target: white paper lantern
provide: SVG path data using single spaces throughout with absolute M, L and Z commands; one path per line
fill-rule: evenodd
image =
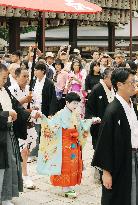
M 78 15 L 76 14 L 70 14 L 71 18 L 70 18 L 68 18 L 69 13 L 68 15 L 67 13 L 67 19 L 71 19 L 72 18 L 73 19 L 78 19 Z
M 106 0 L 103 0 L 101 3 L 101 7 L 106 7 L 107 5 L 106 4 Z
M 121 9 L 122 7 L 123 0 L 118 0 L 117 7 L 117 8 Z
M 14 10 L 14 17 L 21 17 L 21 9 L 17 8 L 15 9 Z
M 14 11 L 14 9 L 9 7 L 6 9 L 6 17 L 13 17 Z
M 100 21 L 105 21 L 105 9 L 103 9 L 100 16 Z
M 78 14 L 78 19 L 81 20 L 83 20 L 84 16 L 84 14 L 80 14 L 79 16 Z
M 85 13 L 83 20 L 89 20 L 89 16 L 86 14 Z
M 0 6 L 0 16 L 5 16 L 6 14 L 6 7 L 2 6 Z
M 138 1 L 136 0 L 132 0 L 132 10 L 136 10 L 137 9 L 137 5 Z
M 116 1 L 114 0 L 107 0 L 106 3 L 106 7 L 110 8 L 113 7 L 113 1 Z
M 111 17 L 111 13 L 110 9 L 106 9 L 105 12 L 105 17 L 104 18 L 105 22 L 109 22 Z
M 59 19 L 66 19 L 66 14 L 64 13 L 61 13 L 57 14 L 57 15 Z
M 34 18 L 38 17 L 38 12 L 36 11 L 28 11 L 28 17 L 30 18 Z
M 49 13 L 49 18 L 56 18 L 56 13 L 52 12 Z
M 130 14 L 129 10 L 127 11 L 126 9 L 125 14 L 125 23 L 127 24 L 129 22 L 130 18 Z
M 125 23 L 125 10 L 121 10 L 120 15 L 120 23 L 124 25 Z
M 95 14 L 89 14 L 89 21 L 94 21 L 95 19 Z
M 45 12 L 45 17 L 46 19 L 50 17 L 50 13 L 49 12 Z
M 100 13 L 97 13 L 95 16 L 95 21 L 100 21 Z
M 26 18 L 29 16 L 29 11 L 27 11 L 22 9 L 20 10 L 21 16 L 21 17 Z M 30 18 L 31 18 L 31 17 L 30 16 Z

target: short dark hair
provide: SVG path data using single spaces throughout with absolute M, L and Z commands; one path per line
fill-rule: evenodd
M 80 97 L 77 93 L 73 92 L 71 92 L 67 94 L 65 100 L 70 103 L 73 101 L 81 102 L 79 101 L 81 101 Z
M 28 61 L 27 60 L 23 60 L 21 63 L 21 67 L 22 65 L 25 66 L 27 70 L 29 70 Z
M 104 79 L 110 75 L 108 74 L 111 74 L 112 73 L 114 69 L 109 67 L 105 69 L 101 75 L 102 79 Z
M 91 51 L 91 55 L 92 57 L 94 53 L 96 53 L 100 54 L 98 50 L 95 50 Z
M 89 74 L 92 75 L 94 75 L 94 67 L 98 65 L 100 68 L 100 62 L 95 61 L 93 62 L 92 62 L 90 66 L 90 70 Z M 100 70 L 99 73 L 100 75 Z
M 27 71 L 27 68 L 25 67 L 20 67 L 15 70 L 15 74 L 18 78 L 19 77 L 22 71 L 25 70 Z
M 19 50 L 15 51 L 11 54 L 14 55 L 15 55 L 19 57 L 19 58 L 22 56 L 22 52 Z
M 44 75 L 46 73 L 47 69 L 46 65 L 44 64 L 46 63 L 44 63 L 40 61 L 41 62 L 37 62 L 35 66 L 35 70 L 39 70 L 44 71 Z
M 124 83 L 128 78 L 130 74 L 134 74 L 134 72 L 129 68 L 123 67 L 122 67 L 115 69 L 112 73 L 111 77 L 111 81 L 114 89 L 116 90 L 114 91 L 118 91 L 117 83 L 119 82 Z
M 1 63 L 0 64 L 0 73 L 3 71 L 8 71 L 8 68 L 6 67 L 7 66 Z
M 56 59 L 55 62 L 54 64 L 53 62 L 53 67 L 55 67 L 55 65 L 58 65 L 56 64 L 61 65 L 61 69 L 65 68 L 64 67 L 64 65 L 60 59 Z
M 131 70 L 132 70 L 136 73 L 137 68 L 137 64 L 133 61 L 129 60 L 125 62 L 128 64 L 129 64 Z

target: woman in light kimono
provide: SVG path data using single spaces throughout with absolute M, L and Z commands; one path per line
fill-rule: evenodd
M 66 104 L 65 108 L 60 111 L 54 116 L 50 119 L 47 118 L 43 119 L 42 126 L 42 130 L 40 143 L 39 150 L 37 169 L 39 174 L 50 175 L 51 182 L 53 186 L 57 186 L 62 187 L 64 193 L 66 197 L 76 197 L 76 193 L 74 190 L 74 186 L 81 183 L 83 165 L 82 158 L 82 148 L 85 144 L 89 129 L 93 121 L 92 119 L 86 120 L 81 120 L 79 115 L 75 111 L 80 101 L 79 95 L 73 92 L 66 95 Z

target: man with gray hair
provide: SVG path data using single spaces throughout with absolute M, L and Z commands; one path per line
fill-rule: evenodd
M 102 76 L 103 77 L 97 85 L 95 85 L 92 91 L 89 96 L 88 101 L 86 105 L 86 109 L 85 118 L 99 117 L 101 119 L 103 118 L 105 111 L 106 108 L 109 103 L 113 101 L 114 97 L 114 92 L 112 88 L 111 79 L 112 69 L 108 68 L 106 68 L 103 73 Z M 98 138 L 99 127 L 100 125 L 98 124 L 94 124 L 96 125 L 92 125 L 90 130 L 91 132 L 92 138 L 92 142 L 94 150 L 95 150 Z M 95 183 L 99 183 L 99 178 L 97 175 L 97 169 L 94 176 Z

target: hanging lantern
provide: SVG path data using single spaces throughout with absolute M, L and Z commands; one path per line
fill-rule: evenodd
M 6 14 L 6 7 L 2 6 L 0 8 L 0 16 L 5 16 Z
M 66 18 L 66 14 L 64 13 L 58 13 L 57 15 L 59 19 L 65 19 Z
M 13 17 L 14 11 L 14 9 L 10 7 L 7 7 L 6 12 L 6 17 Z
M 21 17 L 21 9 L 17 8 L 13 10 L 15 11 L 14 12 L 13 16 L 16 17 Z

